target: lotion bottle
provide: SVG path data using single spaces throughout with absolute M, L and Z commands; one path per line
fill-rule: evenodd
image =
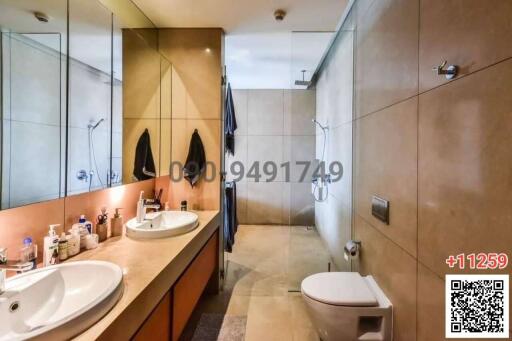
M 49 226 L 49 230 L 48 234 L 44 239 L 44 246 L 43 253 L 44 257 L 43 262 L 44 266 L 54 265 L 58 263 L 58 256 L 59 238 L 55 230 L 56 227 L 60 226 L 60 224 L 53 224 Z
M 113 218 L 111 218 L 111 233 L 112 237 L 122 236 L 123 230 L 123 219 L 119 212 L 120 209 L 123 209 L 121 208 L 116 208 L 115 211 Z

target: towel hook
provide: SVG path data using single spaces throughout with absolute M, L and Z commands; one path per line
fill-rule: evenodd
M 436 72 L 437 75 L 445 75 L 446 79 L 450 80 L 451 79 L 455 78 L 457 76 L 458 68 L 456 65 L 450 65 L 445 69 L 447 62 L 445 59 L 441 64 L 437 66 L 432 68 L 432 70 Z

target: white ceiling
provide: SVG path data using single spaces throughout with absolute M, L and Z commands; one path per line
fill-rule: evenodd
M 140 9 L 159 27 L 222 27 L 226 33 L 226 65 L 229 78 L 233 88 L 294 88 L 293 81 L 301 77 L 300 70 L 305 69 L 311 74 L 322 55 L 330 38 L 330 34 L 321 33 L 315 36 L 311 34 L 299 36 L 293 31 L 334 31 L 339 20 L 347 4 L 348 0 L 133 0 Z M 282 22 L 275 21 L 273 14 L 279 7 L 288 13 Z
M 244 33 L 287 31 L 329 31 L 333 30 L 347 3 L 347 0 L 133 0 L 136 4 L 153 22 L 157 27 L 222 27 L 228 34 L 235 33 Z M 285 10 L 288 14 L 283 22 L 274 21 L 273 12 L 279 8 Z

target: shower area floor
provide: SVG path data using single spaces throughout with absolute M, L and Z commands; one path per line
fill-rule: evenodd
M 236 236 L 236 242 L 231 254 L 225 253 L 226 275 L 223 291 L 218 295 L 203 295 L 182 336 L 182 340 L 206 341 L 213 340 L 233 341 L 246 340 L 318 340 L 305 308 L 300 292 L 300 282 L 310 274 L 327 271 L 330 258 L 316 230 L 301 226 L 285 226 L 241 225 Z

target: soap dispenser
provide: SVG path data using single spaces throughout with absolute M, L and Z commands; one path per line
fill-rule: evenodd
M 123 232 L 123 219 L 119 212 L 122 208 L 115 208 L 115 213 L 113 218 L 111 218 L 111 231 L 112 237 L 114 237 L 121 236 Z
M 59 238 L 55 230 L 61 224 L 53 224 L 49 226 L 49 230 L 48 234 L 44 239 L 44 244 L 43 255 L 44 257 L 43 262 L 44 266 L 54 265 L 58 263 L 59 255 L 58 249 L 59 245 Z

